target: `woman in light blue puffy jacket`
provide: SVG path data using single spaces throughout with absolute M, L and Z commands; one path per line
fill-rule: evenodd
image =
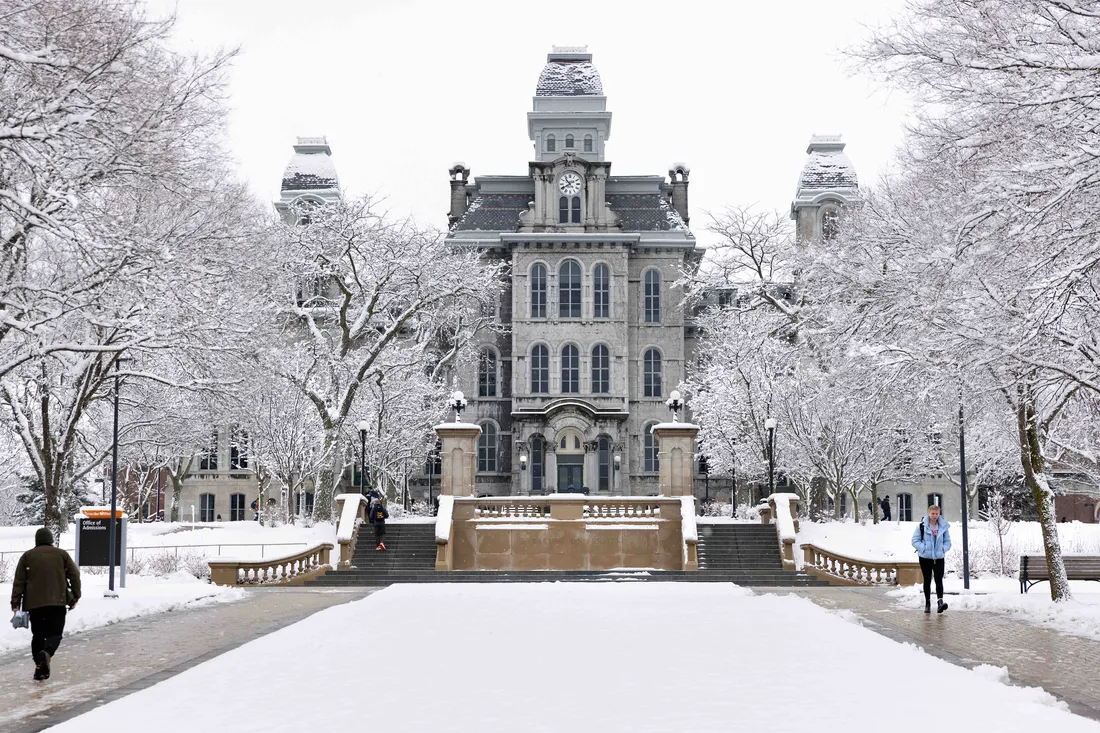
M 937 612 L 942 613 L 949 607 L 943 600 L 943 580 L 946 552 L 952 548 L 948 522 L 942 518 L 939 506 L 933 505 L 928 508 L 928 513 L 915 530 L 912 539 L 912 544 L 918 554 L 923 578 L 923 585 L 925 600 L 925 613 L 931 613 L 931 580 L 935 578 L 937 601 Z

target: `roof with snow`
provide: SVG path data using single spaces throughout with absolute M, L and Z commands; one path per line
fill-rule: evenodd
M 854 166 L 849 158 L 844 152 L 845 144 L 839 135 L 813 135 L 807 149 L 808 157 L 800 176 L 793 206 L 797 208 L 800 203 L 812 203 L 834 194 L 833 198 L 847 201 L 858 189 L 858 181 Z
M 688 231 L 688 227 L 680 216 L 660 193 L 638 193 L 614 194 L 608 193 L 606 199 L 612 211 L 620 217 L 623 232 Z M 518 228 L 520 215 L 534 199 L 533 194 L 492 193 L 477 195 L 463 217 L 454 224 L 451 231 L 476 231 L 515 232 Z
M 536 88 L 535 96 L 603 96 L 602 80 L 592 61 L 592 54 L 587 53 L 587 47 L 571 48 L 556 47 L 547 57 L 547 62 L 540 74 Z
M 331 150 L 325 137 L 299 137 L 294 147 L 294 153 L 284 171 L 281 184 L 281 191 L 301 191 L 331 189 L 339 188 L 338 176 L 331 158 Z

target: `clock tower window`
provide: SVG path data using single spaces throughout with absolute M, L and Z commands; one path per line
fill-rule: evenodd
M 565 138 L 565 149 L 572 149 L 575 147 L 574 142 L 574 135 L 568 134 Z
M 580 197 L 573 197 L 571 203 L 571 222 L 575 224 L 581 224 L 581 206 Z

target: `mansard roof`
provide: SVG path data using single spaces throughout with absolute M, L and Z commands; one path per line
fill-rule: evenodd
M 294 147 L 294 152 L 284 171 L 281 184 L 281 191 L 302 191 L 340 188 L 338 178 L 331 156 L 331 150 L 325 137 L 308 138 L 299 137 Z
M 556 46 L 554 52 L 548 55 L 547 62 L 540 74 L 536 88 L 535 96 L 603 96 L 602 81 L 598 71 L 592 63 L 592 56 L 583 49 L 567 49 Z
M 609 193 L 605 196 L 612 210 L 619 215 L 623 232 L 688 231 L 688 227 L 661 193 Z M 534 194 L 496 193 L 485 193 L 475 197 L 465 215 L 455 223 L 451 231 L 481 231 L 514 232 L 518 229 L 520 215 L 534 199 Z

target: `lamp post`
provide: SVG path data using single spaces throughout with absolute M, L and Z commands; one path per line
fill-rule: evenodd
M 468 403 L 464 396 L 463 392 L 456 390 L 452 395 L 449 405 L 455 412 L 455 423 L 460 422 L 460 416 L 462 411 L 467 407 Z
M 775 494 L 774 469 L 774 441 L 777 422 L 774 418 L 769 417 L 765 421 L 765 426 L 768 433 L 768 459 L 769 467 L 768 471 L 769 495 Z
M 964 589 L 969 589 L 969 563 L 968 540 L 968 511 L 967 470 L 965 454 L 965 439 L 963 406 L 960 401 L 959 410 L 960 473 L 961 501 L 961 513 L 963 548 L 963 571 Z
M 666 404 L 673 414 L 673 423 L 678 422 L 678 411 L 683 408 L 684 403 L 679 392 L 674 390 L 670 393 L 670 398 L 666 400 Z
M 613 480 L 614 489 L 617 494 L 618 490 L 618 475 L 621 468 L 621 456 L 617 454 L 613 456 L 613 469 L 615 473 Z
M 361 495 L 366 495 L 365 487 L 366 485 L 366 469 L 365 446 L 366 437 L 370 424 L 366 419 L 358 421 L 357 427 L 361 441 L 360 464 L 361 471 L 360 476 L 359 487 Z
M 704 475 L 705 491 L 705 496 L 704 505 L 709 504 L 709 464 L 706 455 L 701 455 L 699 459 L 699 472 Z
M 114 377 L 113 412 L 112 469 L 111 499 L 110 512 L 108 523 L 108 556 L 109 578 L 108 589 L 104 597 L 118 598 L 115 588 L 115 551 L 117 539 L 116 534 L 118 452 L 120 371 L 123 361 L 131 361 L 127 357 L 117 356 L 115 363 L 116 368 Z

